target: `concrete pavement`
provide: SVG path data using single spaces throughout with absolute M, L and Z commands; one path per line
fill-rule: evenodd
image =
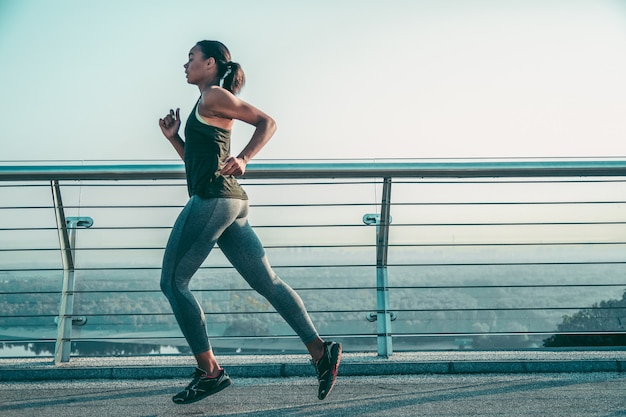
M 398 353 L 387 359 L 371 354 L 349 353 L 344 355 L 336 388 L 325 401 L 316 398 L 317 387 L 313 369 L 305 355 L 255 356 L 220 357 L 221 362 L 231 375 L 235 384 L 224 391 L 197 403 L 183 406 L 173 404 L 170 398 L 190 381 L 189 375 L 193 369 L 192 358 L 183 356 L 124 358 L 72 358 L 71 362 L 57 366 L 48 358 L 0 359 L 0 417 L 93 417 L 113 416 L 134 417 L 179 416 L 431 416 L 588 416 L 609 417 L 626 416 L 626 351 L 616 350 L 594 351 L 555 351 L 489 352 L 471 351 Z
M 299 377 L 277 378 L 235 378 L 233 386 L 205 400 L 185 406 L 172 404 L 170 397 L 188 383 L 189 379 L 127 380 L 97 380 L 0 383 L 0 415 L 7 417 L 93 417 L 113 416 L 136 417 L 187 416 L 245 416 L 252 417 L 297 416 L 305 417 L 322 416 L 387 416 L 391 417 L 418 416 L 492 416 L 609 417 L 626 416 L 626 378 L 622 373 L 598 373 L 435 375 L 340 377 L 334 390 L 326 400 L 320 402 L 316 397 L 316 381 L 312 378 Z

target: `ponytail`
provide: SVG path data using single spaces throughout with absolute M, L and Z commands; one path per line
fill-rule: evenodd
M 229 91 L 235 95 L 239 93 L 243 87 L 245 83 L 245 75 L 242 69 L 240 64 L 230 61 L 226 65 L 226 72 L 223 78 L 222 87 Z

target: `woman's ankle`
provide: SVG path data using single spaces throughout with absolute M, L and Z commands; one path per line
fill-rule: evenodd
M 222 369 L 217 361 L 211 350 L 197 355 L 195 355 L 197 363 L 198 368 L 202 370 L 210 378 L 218 377 Z
M 323 357 L 324 351 L 324 341 L 320 338 L 318 338 L 313 341 L 307 344 L 306 345 L 307 349 L 309 352 L 311 356 L 314 361 L 318 361 Z

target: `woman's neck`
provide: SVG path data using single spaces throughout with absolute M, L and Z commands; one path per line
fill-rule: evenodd
M 219 80 L 208 80 L 205 82 L 200 83 L 197 85 L 201 93 L 213 87 L 214 86 L 219 86 L 220 84 Z

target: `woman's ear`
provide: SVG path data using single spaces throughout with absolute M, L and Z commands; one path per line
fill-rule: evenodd
M 213 57 L 209 57 L 207 60 L 207 64 L 206 64 L 209 68 L 215 65 L 216 63 L 215 58 Z

